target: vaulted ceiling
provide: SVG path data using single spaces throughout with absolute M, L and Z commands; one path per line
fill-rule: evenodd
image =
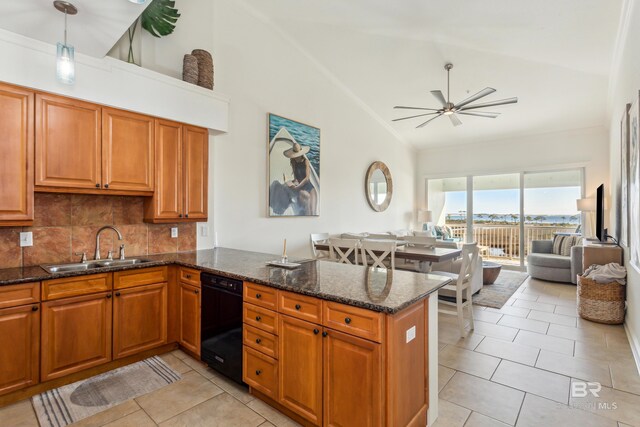
M 403 139 L 419 147 L 457 144 L 518 137 L 525 135 L 605 125 L 608 82 L 620 16 L 622 0 L 543 0 L 539 1 L 519 0 L 403 0 L 399 1 L 377 0 L 250 0 L 249 4 L 269 19 L 305 51 L 317 60 L 370 108 L 378 119 L 387 124 Z M 405 113 L 391 109 L 395 104 L 439 108 L 439 103 L 428 91 L 438 89 L 446 93 L 446 74 L 443 67 L 446 62 L 452 62 L 451 101 L 458 101 L 488 86 L 498 91 L 482 100 L 487 101 L 517 96 L 519 104 L 488 109 L 503 113 L 496 119 L 461 116 L 463 126 L 453 127 L 449 120 L 442 117 L 417 130 L 420 119 L 391 122 Z

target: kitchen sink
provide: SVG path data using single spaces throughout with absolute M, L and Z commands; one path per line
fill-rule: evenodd
M 88 271 L 102 268 L 142 264 L 151 262 L 151 260 L 132 258 L 123 260 L 118 259 L 110 260 L 107 259 L 101 260 L 88 261 L 84 263 L 74 263 L 51 265 L 42 265 L 41 267 L 50 273 L 59 273 L 83 271 Z

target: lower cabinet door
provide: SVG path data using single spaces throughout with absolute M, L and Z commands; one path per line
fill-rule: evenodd
M 330 329 L 325 329 L 326 336 L 324 340 L 324 425 L 339 427 L 367 427 L 380 426 L 384 424 L 382 408 L 383 399 L 382 380 L 382 352 L 379 344 Z
M 275 400 L 278 398 L 278 361 L 255 350 L 243 345 L 243 381 L 254 389 Z
M 199 356 L 200 354 L 200 318 L 200 289 L 194 286 L 182 283 L 180 285 L 180 328 L 179 343 L 186 349 Z
M 322 421 L 322 362 L 323 354 L 322 349 L 323 341 L 321 332 L 322 327 L 309 322 L 296 319 L 282 314 L 279 318 L 279 349 L 278 353 L 281 368 L 279 374 L 279 403 L 316 425 L 321 425 Z
M 38 383 L 39 377 L 40 313 L 38 304 L 30 305 L 0 310 L 0 395 L 33 385 Z
M 90 295 L 57 300 L 42 303 L 41 336 L 41 382 L 60 377 L 111 361 L 112 349 L 112 292 L 107 292 Z
M 113 313 L 114 318 L 113 327 L 113 359 L 121 358 L 165 344 L 167 340 L 167 282 L 114 291 L 115 293 Z

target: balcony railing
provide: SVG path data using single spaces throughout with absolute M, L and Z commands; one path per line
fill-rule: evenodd
M 474 225 L 474 236 L 473 241 L 478 242 L 483 258 L 488 258 L 500 262 L 519 263 L 520 255 L 520 228 L 519 224 L 509 225 L 499 224 L 501 225 L 480 224 L 482 225 Z M 575 232 L 576 226 L 554 226 L 534 225 L 526 224 L 524 228 L 525 237 L 524 242 L 525 247 L 524 252 L 525 257 L 530 252 L 532 240 L 551 240 L 556 233 L 571 233 Z M 466 242 L 466 225 L 462 224 L 447 224 L 451 229 L 453 233 L 453 237 L 459 238 Z

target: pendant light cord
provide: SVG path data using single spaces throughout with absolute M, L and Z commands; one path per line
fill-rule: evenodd
M 65 15 L 64 24 L 64 45 L 67 46 L 67 9 L 65 6 L 65 12 L 64 17 Z

